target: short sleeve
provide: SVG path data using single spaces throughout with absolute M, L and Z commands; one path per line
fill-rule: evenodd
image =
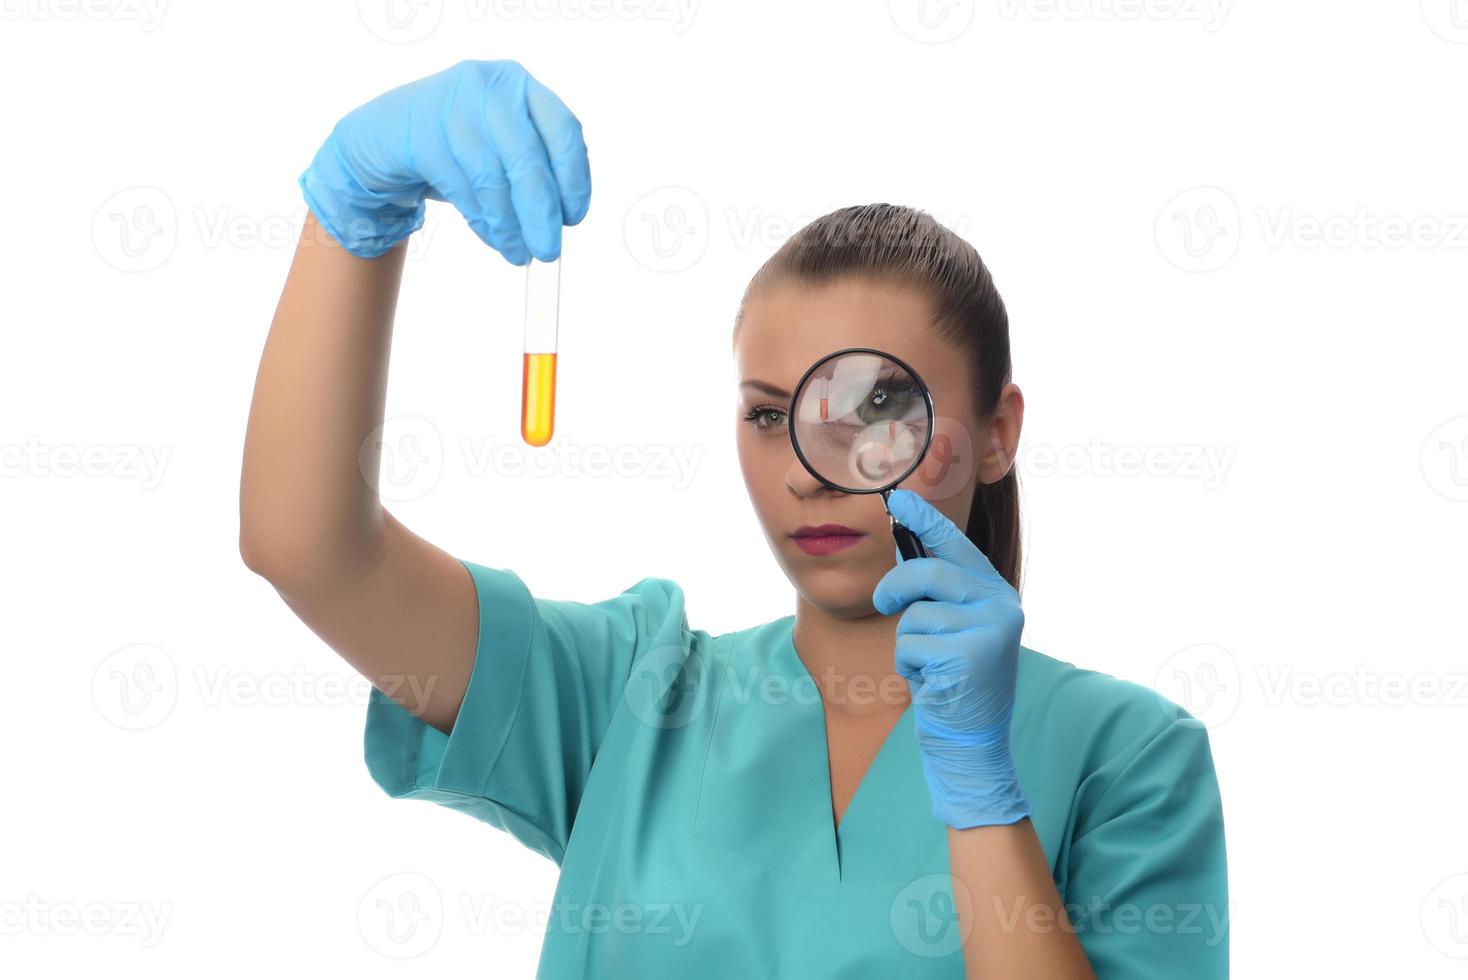
M 561 864 L 584 788 L 636 660 L 649 651 L 686 643 L 687 625 L 682 589 L 671 580 L 646 577 L 613 598 L 591 603 L 534 597 L 514 571 L 487 567 L 460 559 L 473 579 L 479 610 L 479 628 L 471 677 L 452 731 L 446 734 L 416 717 L 375 687 L 368 701 L 364 742 L 366 763 L 373 780 L 392 797 L 431 801 L 463 812 L 513 835 L 527 846 Z
M 1068 858 L 1068 880 L 1064 902 L 1098 980 L 1175 980 L 1222 980 L 1228 976 L 1228 899 L 1225 838 L 1221 799 L 1206 728 L 1180 708 L 1164 727 L 1140 739 L 1138 748 L 1115 761 L 1115 772 L 1077 823 Z

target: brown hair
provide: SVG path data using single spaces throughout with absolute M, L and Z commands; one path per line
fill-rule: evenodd
M 973 246 L 922 210 L 878 203 L 841 208 L 800 228 L 758 270 L 747 286 L 734 322 L 736 335 L 747 301 L 767 285 L 787 279 L 816 285 L 852 275 L 886 278 L 916 288 L 930 297 L 937 333 L 966 353 L 973 381 L 973 407 L 980 421 L 990 416 L 1012 374 L 1007 312 L 989 271 Z M 965 533 L 1016 590 L 1020 590 L 1021 542 L 1019 487 L 1016 467 L 1012 465 L 1004 477 L 993 484 L 977 483 Z

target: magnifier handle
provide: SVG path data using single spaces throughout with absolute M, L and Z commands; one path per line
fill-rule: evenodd
M 904 560 L 929 556 L 919 537 L 895 519 L 891 518 L 891 530 L 901 555 Z

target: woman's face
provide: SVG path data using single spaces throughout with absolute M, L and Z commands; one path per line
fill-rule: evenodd
M 787 429 L 790 393 L 808 368 L 826 354 L 845 347 L 870 347 L 890 353 L 908 363 L 930 389 L 937 418 L 933 441 L 922 465 L 898 485 L 924 497 L 962 529 L 966 526 L 976 483 L 998 481 L 1007 471 L 1022 418 L 1022 401 L 1015 386 L 1005 388 L 1004 410 L 985 428 L 973 411 L 972 385 L 964 353 L 935 334 L 926 299 L 914 289 L 886 281 L 852 277 L 817 286 L 777 282 L 748 299 L 735 342 L 737 448 L 743 477 L 762 529 L 785 573 L 806 600 L 842 619 L 873 614 L 871 596 L 880 578 L 896 563 L 896 549 L 880 494 L 847 494 L 824 486 L 807 471 L 794 454 Z M 864 534 L 854 545 L 821 556 L 801 550 L 792 535 L 798 528 L 829 523 L 844 525 Z

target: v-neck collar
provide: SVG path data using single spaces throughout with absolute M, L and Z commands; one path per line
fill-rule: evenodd
M 706 758 L 694 833 L 785 875 L 828 883 L 912 880 L 946 841 L 946 826 L 933 815 L 915 733 L 912 704 L 904 709 L 863 775 L 838 824 L 833 819 L 825 706 L 816 683 L 793 646 L 794 614 L 733 635 Z

